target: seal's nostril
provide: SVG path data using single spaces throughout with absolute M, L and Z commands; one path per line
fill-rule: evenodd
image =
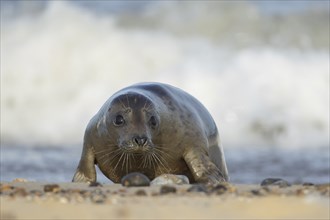
M 142 137 L 139 136 L 135 137 L 133 139 L 136 144 L 140 146 L 142 146 L 147 142 L 147 138 L 146 137 Z

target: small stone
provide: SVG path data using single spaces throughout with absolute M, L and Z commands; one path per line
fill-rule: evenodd
M 305 189 L 297 189 L 295 194 L 298 196 L 303 196 L 309 193 L 309 190 Z
M 12 194 L 15 196 L 20 196 L 24 197 L 28 195 L 28 194 L 24 188 L 16 188 Z
M 250 191 L 252 195 L 257 196 L 264 196 L 268 194 L 270 190 L 266 187 L 262 187 L 259 189 L 253 189 Z
M 189 184 L 189 180 L 187 176 L 183 175 L 166 174 L 162 174 L 154 179 L 151 183 L 151 185 L 172 185 L 170 184 L 178 185 Z
M 100 204 L 100 203 L 104 203 L 106 199 L 106 195 L 103 194 L 102 191 L 93 191 L 91 195 L 91 197 L 90 197 L 92 202 Z
M 85 198 L 83 196 L 79 195 L 75 195 L 74 199 L 76 202 L 81 203 L 85 201 Z
M 160 194 L 163 194 L 176 193 L 177 189 L 175 187 L 166 185 L 163 185 L 160 189 Z
M 206 186 L 201 184 L 196 184 L 194 185 L 193 185 L 187 189 L 187 192 L 200 192 L 207 193 L 208 191 Z
M 28 182 L 28 180 L 23 178 L 17 178 L 12 181 L 13 182 Z
M 100 204 L 105 202 L 105 197 L 102 195 L 95 195 L 91 197 L 91 200 L 92 202 Z
M 287 181 L 279 178 L 267 178 L 263 180 L 260 185 L 263 186 L 278 186 L 282 188 L 283 187 L 287 187 L 292 185 Z
M 44 188 L 44 192 L 51 192 L 56 193 L 60 191 L 60 188 L 58 184 L 47 184 L 49 185 L 45 185 Z
M 150 181 L 148 177 L 141 173 L 135 172 L 128 174 L 121 179 L 121 184 L 124 186 L 129 187 L 133 187 L 150 186 Z
M 7 192 L 13 190 L 15 187 L 8 184 L 1 184 L 0 189 L 0 193 Z
M 328 196 L 330 196 L 330 183 L 326 183 L 328 184 L 319 184 L 315 185 L 315 186 L 317 190 L 318 191 L 319 191 L 321 195 Z
M 251 193 L 256 196 L 260 196 L 261 195 L 260 190 L 256 189 L 252 189 L 254 190 L 251 190 Z
M 60 197 L 59 200 L 59 202 L 65 204 L 69 203 L 69 199 L 65 197 Z
M 135 192 L 135 195 L 142 196 L 146 196 L 147 194 L 145 190 L 139 190 Z
M 83 190 L 79 189 L 71 189 L 63 190 L 63 189 L 59 192 L 62 194 L 81 194 L 81 191 Z
M 39 197 L 43 195 L 43 192 L 39 190 L 31 190 L 30 193 L 35 196 L 39 196 Z
M 306 182 L 301 185 L 306 186 L 314 186 L 315 184 L 314 183 Z
M 228 191 L 228 184 L 226 183 L 221 183 L 216 185 L 215 185 L 211 187 L 210 192 L 219 195 L 223 194 Z
M 117 190 L 117 194 L 118 194 L 122 196 L 127 194 L 127 189 L 119 189 Z
M 261 187 L 262 191 L 264 191 L 266 193 L 270 193 L 272 190 L 267 186 L 263 186 Z
M 91 192 L 87 190 L 80 190 L 79 193 L 80 194 L 83 196 L 88 196 Z
M 95 189 L 90 193 L 95 194 L 103 194 L 103 191 L 101 189 L 97 188 Z
M 89 187 L 102 187 L 103 185 L 101 183 L 97 182 L 91 182 L 89 185 Z
M 151 192 L 151 196 L 159 196 L 159 193 L 154 191 L 155 192 Z

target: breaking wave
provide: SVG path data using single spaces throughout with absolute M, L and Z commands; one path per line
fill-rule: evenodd
M 3 5 L 1 15 L 1 145 L 17 144 L 24 145 L 64 145 L 81 143 L 85 127 L 88 122 L 109 96 L 121 88 L 137 82 L 148 81 L 158 81 L 171 84 L 181 88 L 198 98 L 210 111 L 218 125 L 223 143 L 226 147 L 237 146 L 259 146 L 310 147 L 329 146 L 329 18 L 329 11 L 317 5 L 310 11 L 302 10 L 289 13 L 263 13 L 259 6 L 249 3 L 231 4 L 224 2 L 210 2 L 203 4 L 196 2 L 167 2 L 138 5 L 125 11 L 118 6 L 110 13 L 106 13 L 99 1 L 99 8 L 89 9 L 86 5 L 57 1 L 51 1 L 44 4 L 26 5 Z

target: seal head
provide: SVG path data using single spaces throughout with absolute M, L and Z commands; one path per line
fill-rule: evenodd
M 152 140 L 152 136 L 158 135 L 157 134 L 159 122 L 159 117 L 151 101 L 145 97 L 138 94 L 126 94 L 115 98 L 112 103 L 110 108 L 108 110 L 107 122 L 106 126 L 108 130 L 113 136 L 108 140 L 111 142 L 124 152 L 135 154 L 138 154 L 151 151 L 154 146 Z

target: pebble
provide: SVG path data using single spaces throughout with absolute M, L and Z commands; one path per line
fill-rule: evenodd
M 47 184 L 49 185 L 45 185 L 44 188 L 44 192 L 51 192 L 56 193 L 60 191 L 60 188 L 58 184 Z
M 291 184 L 287 181 L 280 178 L 267 178 L 263 180 L 260 185 L 263 186 L 278 186 L 282 188 L 285 187 L 291 186 Z
M 88 196 L 92 193 L 90 191 L 86 190 L 80 190 L 79 193 L 83 196 Z
M 328 184 L 321 184 L 315 185 L 316 188 L 321 194 L 322 195 L 330 197 L 330 183 L 326 183 Z
M 101 190 L 94 190 L 91 195 L 90 198 L 92 202 L 100 204 L 100 203 L 104 203 L 107 197 L 106 196 Z
M 80 203 L 84 202 L 86 198 L 82 197 L 84 196 L 79 195 L 75 195 L 74 200 L 76 202 Z
M 209 193 L 213 193 L 219 195 L 223 194 L 227 192 L 229 187 L 227 186 L 230 186 L 226 183 L 221 183 L 210 187 L 209 191 L 211 192 Z
M 207 193 L 208 191 L 206 186 L 202 184 L 195 184 L 193 185 L 187 189 L 187 192 L 200 192 Z
M 301 185 L 306 186 L 314 186 L 315 184 L 314 183 L 306 182 Z
M 12 190 L 16 187 L 14 187 L 8 184 L 1 184 L 0 189 L 0 193 L 7 192 Z
M 121 183 L 123 186 L 130 187 L 151 186 L 150 185 L 150 181 L 148 177 L 141 173 L 135 172 L 128 174 L 121 179 Z
M 65 204 L 69 203 L 69 199 L 65 197 L 60 197 L 58 201 L 61 203 Z
M 91 182 L 89 185 L 89 187 L 102 187 L 103 185 L 101 183 L 97 182 Z
M 207 185 L 208 188 L 208 192 L 212 194 L 213 193 L 219 195 L 226 193 L 233 193 L 237 191 L 237 188 L 227 182 L 221 182 L 223 183 L 219 183 L 215 185 Z
M 17 178 L 12 181 L 13 182 L 28 182 L 28 180 L 23 178 Z
M 100 204 L 100 203 L 104 203 L 106 198 L 106 196 L 102 194 L 100 195 L 93 195 L 91 196 L 91 200 L 92 202 Z
M 28 194 L 24 188 L 15 188 L 14 191 L 9 195 L 14 196 L 20 196 L 24 197 L 28 195 Z
M 309 190 L 307 189 L 297 189 L 295 193 L 297 196 L 303 196 L 309 193 Z
M 31 195 L 38 196 L 39 196 L 39 197 L 43 195 L 43 192 L 39 190 L 32 190 L 30 191 Z
M 262 187 L 258 189 L 253 189 L 251 190 L 251 194 L 255 196 L 264 196 L 268 195 L 271 191 L 268 187 Z
M 146 196 L 147 194 L 145 190 L 139 190 L 135 192 L 135 195 L 142 196 Z
M 189 184 L 189 180 L 187 176 L 183 175 L 165 174 L 164 174 L 155 178 L 151 183 L 151 185 L 178 185 Z
M 162 195 L 172 193 L 176 193 L 177 191 L 177 189 L 175 187 L 167 185 L 162 185 L 164 186 L 161 186 L 160 190 L 160 194 Z

